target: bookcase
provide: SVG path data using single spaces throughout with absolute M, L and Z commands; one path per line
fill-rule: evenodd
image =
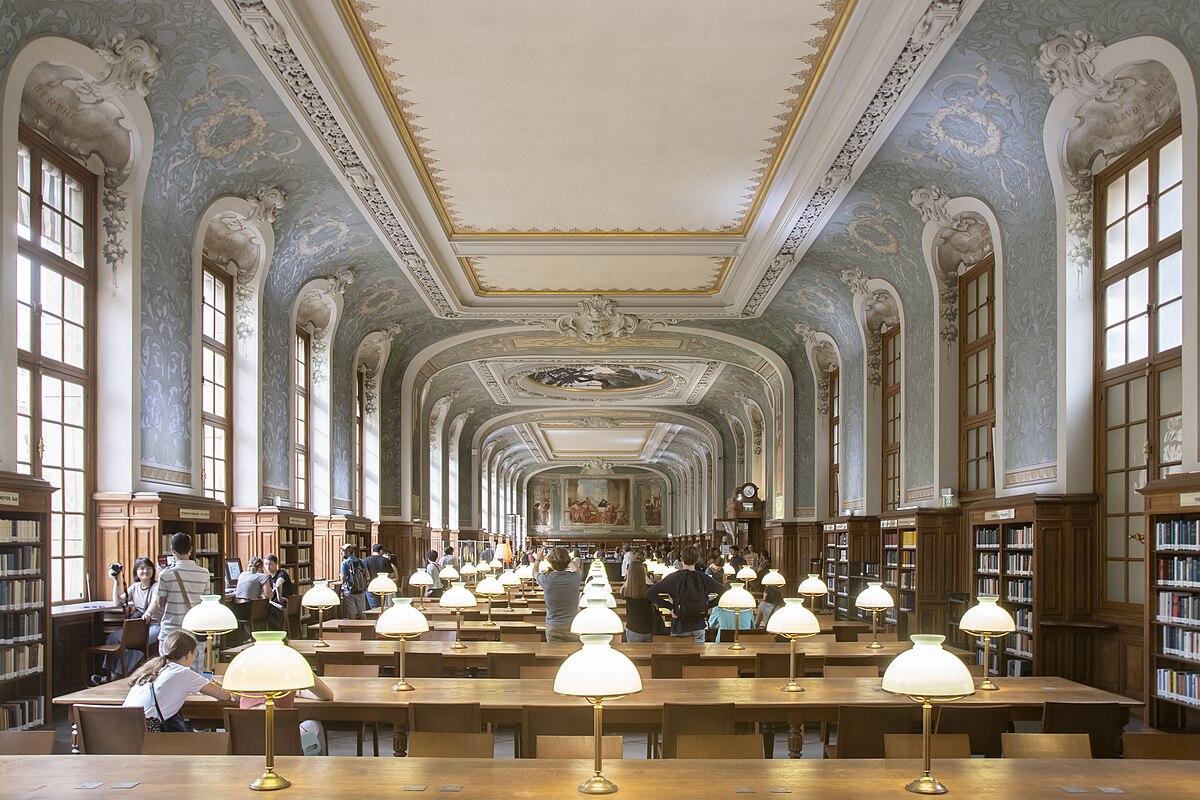
M 125 580 L 131 580 L 133 562 L 139 557 L 149 557 L 160 569 L 163 557 L 170 555 L 170 540 L 175 533 L 188 533 L 193 540 L 193 560 L 211 573 L 210 593 L 224 593 L 224 560 L 227 549 L 229 511 L 225 504 L 202 496 L 168 492 L 140 492 L 136 493 L 98 493 L 94 495 L 100 556 L 95 567 L 103 573 L 93 576 L 93 596 L 104 598 L 111 596 L 107 565 L 116 562 L 125 565 Z
M 882 583 L 896 601 L 896 608 L 884 613 L 886 622 L 896 626 L 898 635 L 903 639 L 914 633 L 935 633 L 943 631 L 947 624 L 949 595 L 965 586 L 959 567 L 963 559 L 961 512 L 957 509 L 916 509 L 905 512 L 891 512 L 881 515 L 879 524 L 882 549 Z
M 51 692 L 49 669 L 51 645 L 50 595 L 48 583 L 50 554 L 51 498 L 55 489 L 44 481 L 15 473 L 0 472 L 0 730 L 25 730 L 44 726 Z
M 314 521 L 314 576 L 319 579 L 327 579 L 335 581 L 340 578 L 341 550 L 343 544 L 348 543 L 355 546 L 360 557 L 369 556 L 372 542 L 372 523 L 368 518 L 352 515 L 317 516 Z
M 1147 591 L 1145 644 L 1147 652 L 1149 698 L 1147 723 L 1152 727 L 1193 732 L 1200 731 L 1200 474 L 1191 473 L 1148 483 L 1141 491 L 1146 500 Z
M 854 600 L 865 587 L 868 581 L 880 580 L 880 537 L 879 518 L 852 516 L 832 519 L 823 523 L 825 568 L 824 575 L 829 591 L 826 606 L 835 613 L 836 619 L 849 620 L 870 619 L 870 614 L 854 607 Z
M 1078 645 L 1071 637 L 1090 636 L 1090 618 L 1096 602 L 1094 495 L 1020 495 L 973 503 L 967 511 L 971 604 L 982 594 L 999 595 L 1000 603 L 1013 615 L 1017 631 L 993 643 L 989 671 L 991 675 L 1020 676 L 1070 673 Z M 976 640 L 977 662 L 982 660 L 982 644 Z
M 256 509 L 234 508 L 233 513 L 233 525 L 236 553 L 245 567 L 252 558 L 276 552 L 280 560 L 280 569 L 286 571 L 293 580 L 295 593 L 301 595 L 313 584 L 315 563 L 314 550 L 314 515 L 307 510 L 282 508 L 274 506 L 264 506 Z

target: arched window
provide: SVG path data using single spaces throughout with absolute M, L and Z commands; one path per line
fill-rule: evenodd
M 85 594 L 85 562 L 90 498 L 94 487 L 94 397 L 96 244 L 95 237 L 96 177 L 31 131 L 21 128 L 18 148 L 17 291 L 17 471 L 42 478 L 60 490 L 54 495 L 52 512 L 51 599 L 55 603 L 79 599 Z
M 994 254 L 983 259 L 959 278 L 960 434 L 960 461 L 961 493 L 965 498 L 994 495 L 993 458 L 993 434 L 995 422 L 994 389 L 994 353 L 995 339 L 993 290 L 995 258 Z
M 1149 479 L 1159 479 L 1179 469 L 1182 459 L 1182 420 L 1183 260 L 1182 253 L 1183 139 L 1178 119 L 1117 160 L 1096 176 L 1096 283 L 1095 302 L 1097 370 L 1097 468 L 1105 542 L 1104 551 L 1104 605 L 1119 610 L 1144 603 L 1144 509 L 1138 489 Z
M 901 347 L 900 326 L 896 325 L 884 330 L 881 335 L 882 442 L 881 456 L 882 462 L 882 497 L 881 508 L 886 511 L 896 510 L 900 504 L 900 446 L 901 424 L 900 418 L 901 400 L 900 388 L 901 384 Z
M 828 423 L 829 429 L 828 440 L 829 506 L 831 516 L 840 514 L 840 408 L 840 370 L 832 367 L 827 374 L 828 408 Z
M 201 370 L 202 488 L 204 495 L 226 503 L 231 484 L 232 410 L 232 354 L 230 345 L 232 337 L 232 280 L 228 273 L 212 264 L 204 263 L 201 296 Z
M 310 392 L 312 373 L 312 363 L 311 334 L 303 328 L 297 328 L 295 335 L 295 362 L 293 396 L 294 419 L 293 482 L 293 502 L 296 507 L 309 508 L 309 492 Z

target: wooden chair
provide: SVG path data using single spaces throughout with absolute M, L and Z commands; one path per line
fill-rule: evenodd
M 879 678 L 879 673 L 878 667 L 860 665 L 856 666 L 836 665 L 825 664 L 823 668 L 823 676 L 827 678 L 849 678 L 866 677 Z
M 229 737 L 229 752 L 233 755 L 250 755 L 261 756 L 265 754 L 265 711 L 261 708 L 248 709 L 226 708 L 223 711 L 225 727 Z M 299 728 L 300 720 L 299 711 L 295 709 L 276 709 L 274 713 L 274 730 L 275 755 L 303 755 Z
M 755 656 L 755 677 L 764 678 L 788 678 L 790 673 L 790 656 L 786 653 L 779 653 L 757 652 Z M 798 651 L 796 655 L 796 676 L 803 676 L 805 666 L 804 653 Z
M 1044 706 L 1042 732 L 1049 734 L 1083 733 L 1090 737 L 1092 758 L 1115 758 L 1120 756 L 1121 731 L 1127 715 L 1117 703 L 1079 703 L 1047 701 Z
M 747 631 L 739 631 L 739 639 L 743 644 L 760 643 L 773 643 L 777 641 L 776 634 L 745 632 Z
M 411 731 L 408 737 L 408 757 L 444 758 L 494 758 L 494 736 L 490 733 L 478 733 Z
M 323 638 L 328 641 L 362 641 L 362 633 L 359 631 L 328 631 L 323 634 Z
M 146 728 L 146 719 L 143 709 L 139 707 L 75 704 L 73 708 L 78 731 L 81 752 L 89 754 L 118 755 L 141 755 Z
M 869 623 L 864 622 L 861 627 L 857 626 L 842 625 L 834 628 L 833 635 L 835 641 L 842 642 L 857 642 L 859 633 L 865 630 L 869 631 Z
M 662 678 L 682 678 L 682 666 L 700 666 L 700 653 L 678 653 L 674 654 L 652 653 L 651 660 L 652 676 L 657 679 Z
M 888 706 L 884 707 L 847 705 L 839 707 L 837 723 L 837 744 L 830 744 L 828 727 L 824 735 L 825 758 L 885 758 L 884 738 L 887 733 L 912 733 L 915 716 L 912 708 L 901 706 Z
M 554 679 L 559 669 L 559 666 L 550 666 L 536 665 L 532 666 L 526 665 L 520 666 L 520 674 L 519 676 L 521 680 L 532 679 Z
M 228 755 L 230 751 L 230 735 L 226 732 L 205 732 L 188 733 L 147 733 L 143 741 L 143 755 L 198 755 L 202 756 L 213 755 Z
M 49 755 L 53 753 L 55 738 L 55 732 L 50 730 L 15 731 L 0 731 L 0 755 Z
M 1123 738 L 1123 750 L 1125 759 L 1160 759 L 1183 760 L 1200 760 L 1200 734 L 1176 734 L 1124 733 Z
M 127 650 L 143 652 L 143 660 L 148 650 L 148 638 L 149 626 L 140 616 L 122 621 L 121 641 L 113 644 L 103 644 L 90 647 L 85 650 L 85 660 L 90 657 L 99 656 L 104 658 L 105 673 L 110 681 L 125 673 L 125 655 Z
M 553 735 L 539 735 L 537 739 L 537 758 L 558 759 L 592 759 L 594 755 L 594 735 L 565 736 Z M 623 738 L 618 735 L 607 735 L 602 737 L 601 744 L 602 757 L 606 760 L 623 759 Z
M 455 631 L 451 630 L 441 631 L 443 630 L 430 630 L 420 634 L 416 638 L 420 641 L 455 641 Z
M 1002 734 L 1011 730 L 1011 706 L 1000 704 L 991 705 L 950 704 L 940 707 L 937 719 L 935 731 L 938 735 L 965 734 L 969 737 L 971 753 L 991 758 L 1002 757 Z
M 223 676 L 227 670 L 230 662 L 215 662 L 213 665 L 213 672 L 214 676 Z
M 645 664 L 635 664 L 635 667 L 643 680 L 647 680 L 653 678 L 653 669 L 651 665 Z
M 442 653 L 407 652 L 405 660 L 405 678 L 421 677 L 428 678 L 441 678 L 444 674 L 444 659 Z M 398 652 L 395 656 L 394 664 L 398 675 L 399 655 Z
M 764 759 L 764 743 L 761 737 L 753 735 L 706 735 L 680 734 L 675 738 L 676 759 Z
M 695 735 L 731 735 L 735 733 L 733 720 L 734 703 L 693 704 L 664 703 L 662 722 L 662 743 L 659 751 L 662 758 L 676 758 L 676 739 L 680 734 Z M 758 743 L 761 750 L 761 740 L 754 736 Z
M 919 734 L 899 734 L 889 733 L 884 736 L 885 757 L 889 759 L 923 759 L 923 736 Z M 971 758 L 970 737 L 966 734 L 957 733 L 955 734 L 936 734 L 931 736 L 930 743 L 931 758 Z
M 409 732 L 479 733 L 482 727 L 481 707 L 479 703 L 433 703 L 413 702 L 408 704 L 408 728 Z
M 518 630 L 500 629 L 499 642 L 540 642 L 544 640 L 543 634 L 535 631 L 533 632 Z
M 576 706 L 523 706 L 521 714 L 521 737 L 520 758 L 538 758 L 538 740 L 546 736 L 592 737 L 593 733 L 593 709 L 583 704 Z
M 330 664 L 325 667 L 324 673 L 324 677 L 343 677 L 366 678 L 375 678 L 379 677 L 380 669 L 378 665 L 359 664 Z
M 735 665 L 684 665 L 681 669 L 681 677 L 685 679 L 692 678 L 739 678 L 739 668 Z
M 534 666 L 537 657 L 535 653 L 531 652 L 513 652 L 509 653 L 491 652 L 487 653 L 487 673 L 489 678 L 514 679 L 519 679 L 521 666 Z
M 898 634 L 895 632 L 878 632 L 874 638 L 870 632 L 865 633 L 857 633 L 857 642 L 871 642 L 873 638 L 881 642 L 899 642 Z
M 1028 734 L 1003 733 L 1002 738 L 1003 758 L 1052 759 L 1088 759 L 1093 758 L 1089 736 L 1083 733 Z
M 269 627 L 270 598 L 262 598 L 251 601 L 247 619 L 247 626 L 250 631 L 256 631 L 265 629 Z
M 798 646 L 802 647 L 804 643 L 833 643 L 837 641 L 836 635 L 832 633 L 826 634 L 817 634 L 813 636 L 805 638 L 802 643 Z
M 302 617 L 304 609 L 301 602 L 302 598 L 298 594 L 284 598 L 285 609 L 284 618 L 285 628 L 289 639 L 297 639 L 301 638 L 303 629 L 302 621 Z
M 341 652 L 329 652 L 317 650 L 317 668 L 318 674 L 325 675 L 325 669 L 332 665 L 362 665 L 366 663 L 365 658 L 365 653 L 361 651 Z

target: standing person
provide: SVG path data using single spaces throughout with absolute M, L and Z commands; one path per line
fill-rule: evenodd
M 126 707 L 142 707 L 147 723 L 147 730 L 167 732 L 191 732 L 191 725 L 182 715 L 181 711 L 188 695 L 198 692 L 226 702 L 232 700 L 232 695 L 212 680 L 195 673 L 189 666 L 197 656 L 199 646 L 192 634 L 176 629 L 160 640 L 160 655 L 149 660 L 132 675 L 130 689 L 122 705 Z
M 161 653 L 164 642 L 171 634 L 182 630 L 182 621 L 188 610 L 199 603 L 201 596 L 211 590 L 212 576 L 209 571 L 192 560 L 193 545 L 191 535 L 179 531 L 171 537 L 170 546 L 176 564 L 161 573 L 154 600 L 142 617 L 149 623 L 157 616 L 161 615 L 158 641 Z M 197 645 L 193 668 L 200 672 L 204 659 L 204 643 Z
M 113 584 L 112 591 L 113 603 L 124 610 L 131 616 L 142 617 L 149 608 L 156 590 L 155 567 L 151 559 L 140 557 L 134 561 L 134 573 L 137 581 L 130 585 L 122 592 L 118 582 L 121 570 L 110 572 Z M 128 675 L 146 654 L 138 650 L 125 650 L 124 664 L 113 664 L 114 675 Z M 161 613 L 149 621 L 148 642 L 157 642 Z M 105 644 L 119 644 L 122 640 L 122 629 L 118 628 L 107 635 Z M 107 677 L 102 675 L 91 675 L 91 685 L 98 685 L 107 681 Z
M 681 568 L 647 588 L 646 598 L 657 607 L 670 609 L 672 618 L 670 635 L 674 637 L 687 637 L 697 642 L 704 642 L 711 594 L 722 595 L 727 588 L 706 575 L 694 570 L 699 557 L 697 547 L 690 545 L 685 547 L 680 554 Z
M 633 548 L 630 544 L 626 544 L 624 548 L 624 552 L 621 563 L 620 572 L 622 579 L 626 579 L 627 577 L 629 565 L 634 561 L 637 556 L 635 554 Z M 643 571 L 643 578 L 644 576 L 644 569 Z
M 646 597 L 646 591 L 648 587 L 644 563 L 639 556 L 630 561 L 621 593 L 626 600 L 626 623 L 625 636 L 627 642 L 651 642 L 654 629 L 654 619 L 657 614 L 652 604 Z
M 428 587 L 427 596 L 431 598 L 435 598 L 440 597 L 444 590 L 444 585 L 439 576 L 441 566 L 438 560 L 438 556 L 437 551 L 432 549 L 427 552 L 426 557 L 427 564 L 425 570 L 432 580 L 432 584 Z
M 369 581 L 369 575 L 365 562 L 357 556 L 355 546 L 346 543 L 343 547 L 343 559 L 340 572 L 343 601 L 343 617 L 351 619 L 362 619 L 366 609 L 366 588 Z
M 269 553 L 263 557 L 269 584 L 271 604 L 269 611 L 269 622 L 272 627 L 278 629 L 286 629 L 286 601 L 294 592 L 293 582 L 287 572 L 281 569 L 278 554 Z
M 495 557 L 495 547 L 494 542 L 489 541 L 480 554 L 479 561 L 478 563 L 490 563 Z
M 578 638 L 570 633 L 570 628 L 578 609 L 582 573 L 578 571 L 567 571 L 572 559 L 563 547 L 554 547 L 546 557 L 551 567 L 550 571 L 536 574 L 536 579 L 544 593 L 546 609 L 546 642 L 576 642 Z
M 383 544 L 377 543 L 372 546 L 372 554 L 363 560 L 368 572 L 369 578 L 373 579 L 380 574 L 392 575 L 391 562 L 384 555 Z M 366 601 L 370 609 L 378 608 L 380 604 L 380 597 L 370 592 L 366 592 Z
M 746 564 L 757 572 L 759 571 L 758 566 L 758 561 L 759 557 L 757 552 L 753 549 L 747 546 L 745 553 L 745 558 Z

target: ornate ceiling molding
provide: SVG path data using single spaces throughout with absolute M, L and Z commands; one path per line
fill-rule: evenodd
M 635 314 L 618 311 L 616 301 L 597 294 L 581 300 L 574 311 L 553 318 L 539 319 L 511 319 L 506 321 L 514 321 L 563 335 L 589 345 L 606 345 L 617 339 L 664 328 L 679 322 L 678 318 L 640 316 Z
M 1097 75 L 1094 60 L 1106 45 L 1086 31 L 1077 31 L 1073 34 L 1061 34 L 1054 36 L 1042 43 L 1034 63 L 1054 97 L 1067 90 L 1073 91 L 1082 99 L 1100 98 L 1113 99 L 1119 91 L 1113 82 L 1103 80 Z
M 113 99 L 128 91 L 133 91 L 143 98 L 147 96 L 150 86 L 160 71 L 161 65 L 158 48 L 149 42 L 140 38 L 129 40 L 124 33 L 118 33 L 108 40 L 99 42 L 92 48 L 110 68 L 98 81 L 83 82 L 74 87 L 81 100 L 88 102 Z

